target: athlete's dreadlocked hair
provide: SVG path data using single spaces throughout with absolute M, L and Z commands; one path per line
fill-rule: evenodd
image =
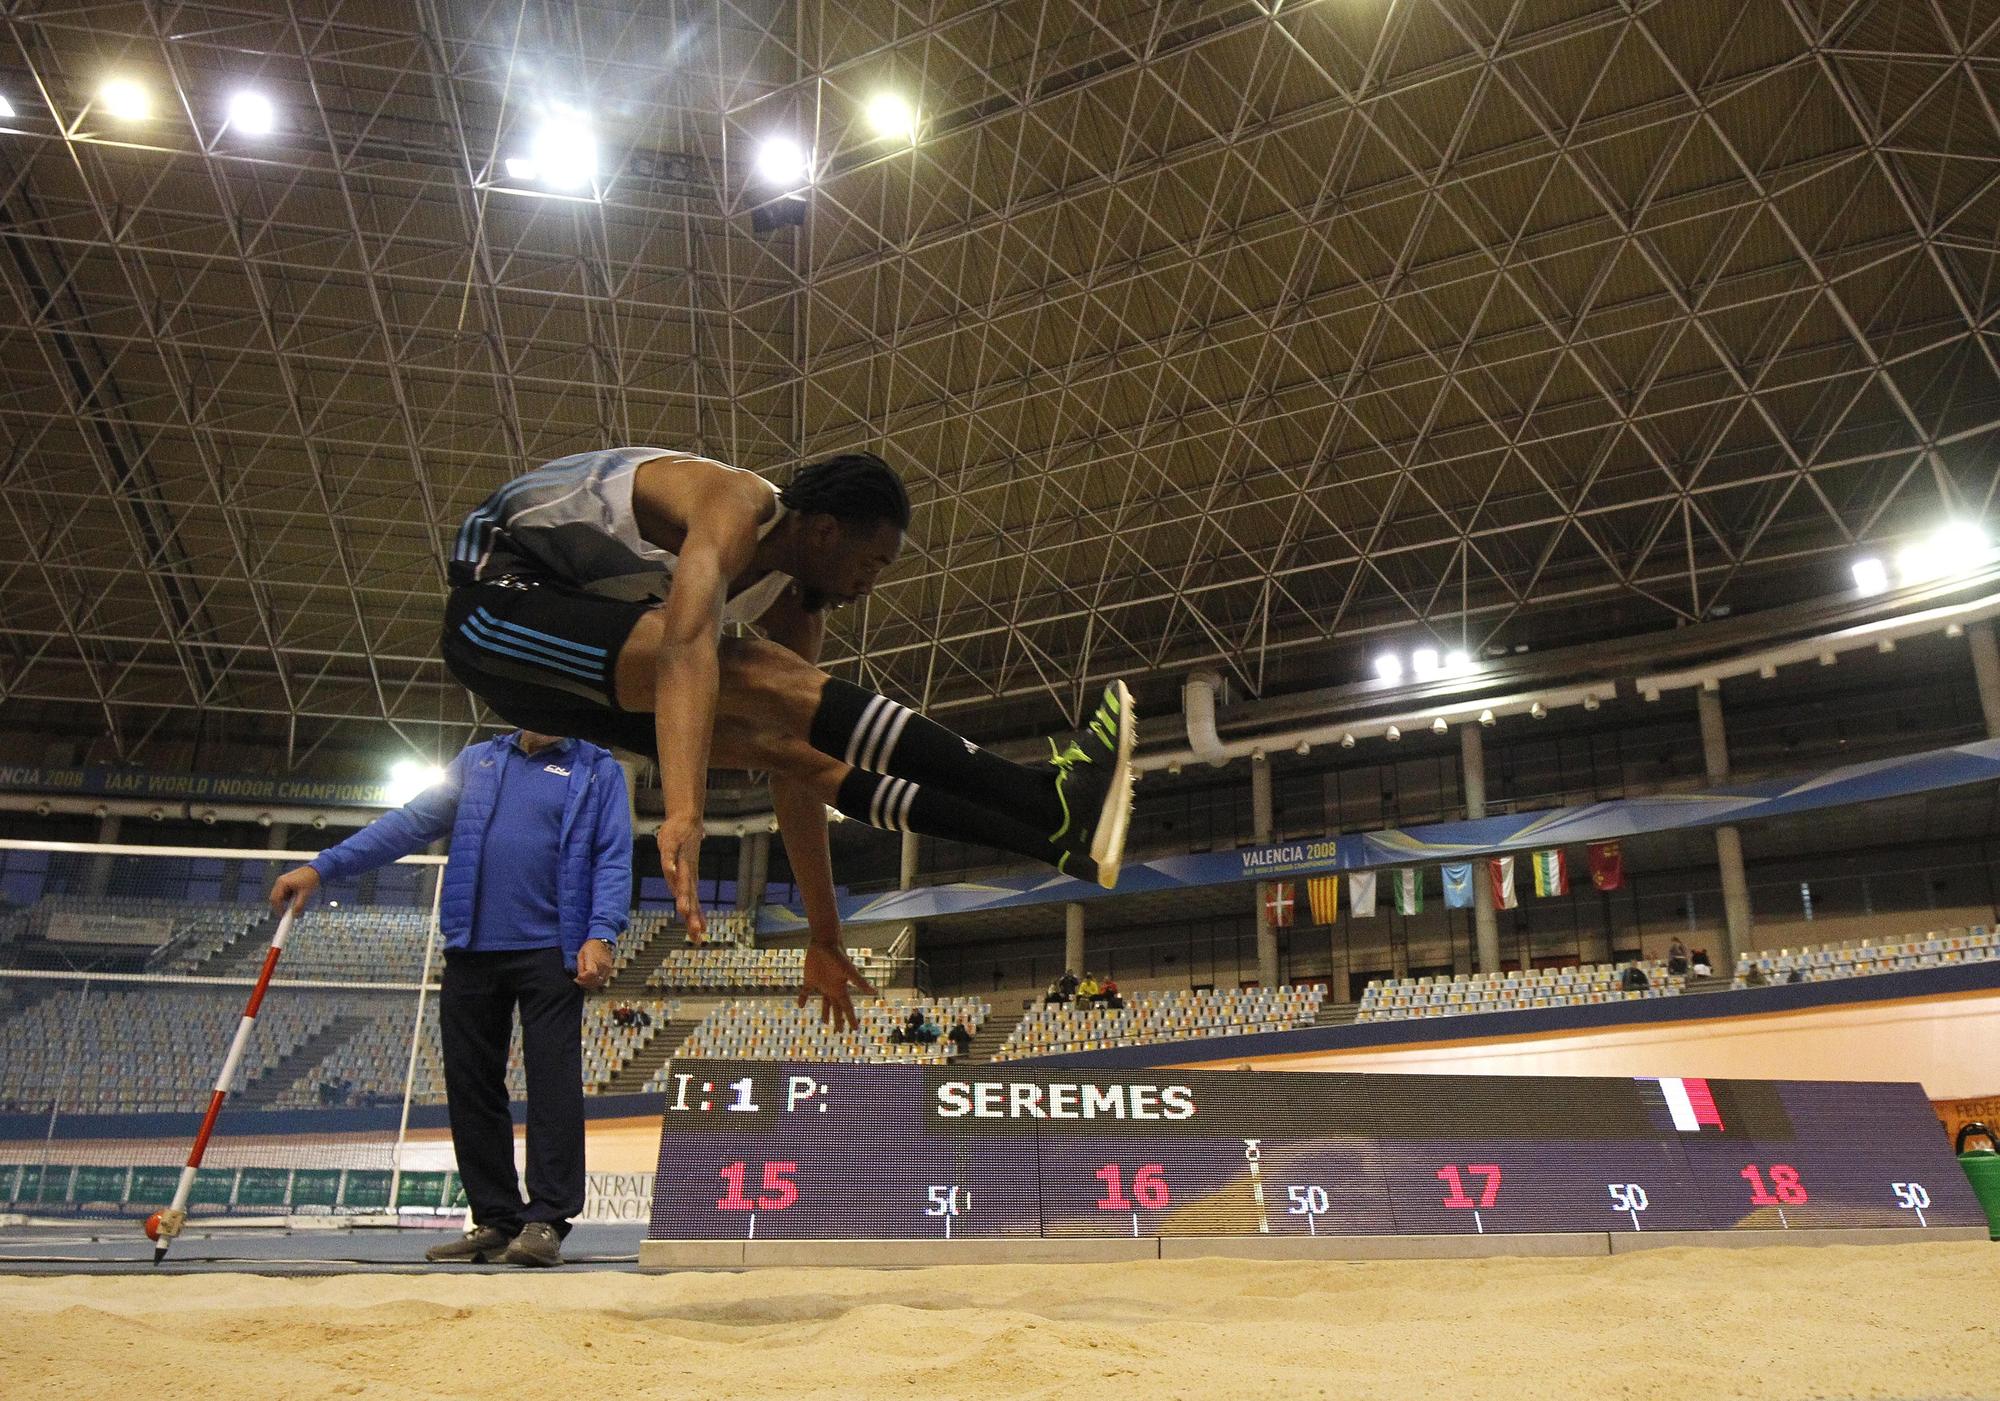
M 829 514 L 845 524 L 869 524 L 886 521 L 900 530 L 908 530 L 912 512 L 905 488 L 893 468 L 873 453 L 856 452 L 837 455 L 802 467 L 780 494 L 780 499 L 790 511 Z

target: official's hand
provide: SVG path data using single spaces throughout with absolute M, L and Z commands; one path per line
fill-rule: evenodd
M 270 893 L 270 905 L 274 912 L 282 912 L 288 905 L 294 916 L 302 911 L 308 898 L 321 887 L 320 874 L 308 864 L 279 875 Z
M 699 860 L 702 826 L 699 816 L 691 819 L 670 815 L 662 823 L 657 835 L 663 873 L 674 896 L 678 912 L 687 929 L 690 943 L 705 942 L 706 924 L 699 900 Z
M 816 939 L 808 947 L 804 967 L 804 984 L 796 999 L 796 1006 L 806 1007 L 809 996 L 818 995 L 821 999 L 822 1024 L 830 1022 L 838 1030 L 854 1030 L 859 1025 L 852 1003 L 850 989 L 856 989 L 871 996 L 878 995 L 875 987 L 862 975 L 837 942 L 822 942 Z
M 615 956 L 612 947 L 602 939 L 588 939 L 580 946 L 577 957 L 577 971 L 574 980 L 578 986 L 588 991 L 599 991 L 608 984 L 614 973 Z

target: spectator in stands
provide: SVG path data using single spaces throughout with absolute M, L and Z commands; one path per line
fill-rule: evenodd
M 958 1054 L 963 1055 L 967 1053 L 973 1038 L 962 1016 L 955 1020 L 947 1036 Z
M 892 1028 L 888 1040 L 891 1045 L 899 1045 L 912 1044 L 912 1037 L 902 1024 Z
M 1115 979 L 1107 977 L 1099 983 L 1099 1005 L 1108 1009 L 1122 1009 L 1124 1004 Z
M 472 1208 L 474 1229 L 426 1253 L 430 1261 L 561 1265 L 561 1242 L 585 1201 L 582 1022 L 584 992 L 603 989 L 614 971 L 614 943 L 626 927 L 631 901 L 632 830 L 624 773 L 606 749 L 583 741 L 523 731 L 474 744 L 454 758 L 441 782 L 275 882 L 271 905 L 300 910 L 320 885 L 354 877 L 450 836 L 438 917 L 446 945 L 439 1008 L 447 1107 L 458 1170 Z M 528 1092 L 526 1204 L 516 1171 L 506 1075 L 511 1033 L 518 1006 Z
M 942 1034 L 940 1025 L 926 1017 L 921 1020 L 916 1032 L 916 1039 L 919 1044 L 928 1045 L 936 1044 Z
M 1797 984 L 1807 981 L 1804 969 L 1799 968 L 1793 968 L 1785 980 L 1787 984 Z
M 635 1019 L 636 1025 L 642 1028 L 652 1027 L 653 1019 L 647 1010 L 642 1007 L 635 1010 Z
M 1058 1003 L 1068 1003 L 1075 997 L 1080 981 L 1075 971 L 1066 970 L 1056 984 Z
M 926 1019 L 923 1011 L 918 1008 L 913 1008 L 905 1019 L 904 1025 L 907 1037 L 914 1042 Z
M 1688 972 L 1689 964 L 1688 949 L 1678 935 L 1671 941 L 1668 953 L 1667 966 L 1668 973 L 1674 975 L 1684 975 Z
M 1711 976 L 1712 968 L 1708 951 L 1704 948 L 1696 948 L 1691 955 L 1691 971 L 1695 976 L 1704 977 Z
M 632 1006 L 626 1003 L 621 1003 L 612 1009 L 611 1017 L 614 1024 L 623 1027 L 629 1027 L 634 1025 L 636 1021 L 636 1012 Z
M 1101 992 L 1101 985 L 1095 976 L 1086 971 L 1075 990 L 1076 1004 L 1081 1008 L 1090 1008 L 1096 1005 Z
M 1620 988 L 1625 991 L 1643 991 L 1649 988 L 1651 982 L 1644 970 L 1636 962 L 1626 966 L 1621 978 Z
M 1746 986 L 1753 987 L 1763 987 L 1769 985 L 1769 980 L 1762 966 L 1753 962 L 1746 973 L 1744 980 Z

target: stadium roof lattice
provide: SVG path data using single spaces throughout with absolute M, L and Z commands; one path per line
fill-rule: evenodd
M 92 706 L 128 755 L 165 716 L 192 710 L 278 716 L 307 735 L 353 719 L 424 737 L 473 718 L 435 654 L 444 542 L 465 510 L 525 466 L 595 444 L 656 443 L 775 473 L 817 452 L 872 445 L 905 471 L 920 510 L 905 561 L 835 632 L 834 668 L 931 708 L 986 707 L 967 728 L 1051 723 L 1107 676 L 1221 667 L 1247 695 L 1327 682 L 1371 636 L 1472 647 L 1672 626 L 1836 586 L 1854 549 L 1992 507 L 2000 446 L 2000 0 L 1445 0 L 1147 5 L 1080 0 L 490 4 L 441 0 L 296 0 L 288 6 L 70 0 L 0 15 L 0 367 L 0 697 Z M 553 101 L 585 113 L 600 148 L 596 180 L 571 198 L 511 180 L 505 165 Z M 755 143 L 786 132 L 809 150 L 816 174 L 803 227 L 753 230 Z M 915 141 L 874 138 L 862 110 L 885 85 L 917 104 Z M 112 72 L 151 90 L 152 117 L 120 124 L 91 99 Z M 268 137 L 228 129 L 225 103 L 244 84 L 270 96 L 279 124 Z

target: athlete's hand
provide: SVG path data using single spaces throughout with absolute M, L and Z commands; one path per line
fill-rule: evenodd
M 319 874 L 312 866 L 305 865 L 279 875 L 270 893 L 270 904 L 274 912 L 281 912 L 287 908 L 295 915 L 301 912 L 308 898 L 319 889 L 321 882 Z
M 796 999 L 796 1006 L 804 1008 L 810 996 L 817 995 L 821 998 L 822 1024 L 830 1022 L 838 1030 L 854 1030 L 859 1025 L 852 1003 L 850 989 L 856 989 L 870 996 L 877 996 L 877 990 L 860 972 L 837 942 L 822 942 L 816 939 L 808 946 L 804 967 L 804 984 Z
M 699 857 L 703 824 L 698 816 L 691 820 L 670 815 L 661 824 L 657 837 L 663 872 L 675 899 L 678 912 L 687 929 L 690 943 L 705 942 L 706 924 L 699 900 Z

